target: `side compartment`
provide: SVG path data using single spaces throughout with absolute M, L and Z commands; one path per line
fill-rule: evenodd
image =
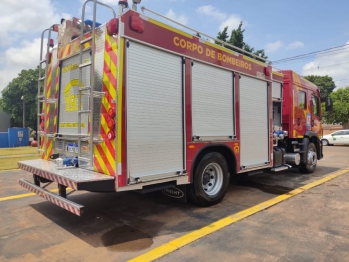
M 143 182 L 170 177 L 176 177 L 183 174 L 185 170 L 184 151 L 184 140 L 183 97 L 184 93 L 183 80 L 183 62 L 182 57 L 162 51 L 130 41 L 127 45 L 126 57 L 127 61 L 126 75 L 127 79 L 126 86 L 127 130 L 127 171 L 129 183 Z
M 269 137 L 270 130 L 269 123 L 269 106 L 268 86 L 266 81 L 242 75 L 241 74 L 240 83 L 240 123 L 241 145 L 241 170 L 247 169 L 268 166 L 270 162 Z
M 228 140 L 235 138 L 234 111 L 234 99 L 233 76 L 233 72 L 198 62 L 194 62 L 192 68 L 192 124 L 193 140 L 207 141 Z

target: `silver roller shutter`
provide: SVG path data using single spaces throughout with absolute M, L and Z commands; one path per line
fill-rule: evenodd
M 149 180 L 176 175 L 178 171 L 183 171 L 184 156 L 183 155 L 183 139 L 182 68 L 182 59 L 181 57 L 133 42 L 130 42 L 127 52 L 127 114 L 128 156 L 129 174 L 132 182 L 138 177 L 142 180 Z
M 241 152 L 240 156 L 241 160 L 241 165 L 246 167 L 263 165 L 264 163 L 269 161 L 269 123 L 267 82 L 265 81 L 245 76 L 241 76 L 240 83 L 240 123 L 241 145 Z
M 282 97 L 282 84 L 278 82 L 273 81 L 272 84 L 272 97 L 274 98 L 281 99 Z
M 207 139 L 220 137 L 227 138 L 234 135 L 233 110 L 233 73 L 223 69 L 197 62 L 194 62 L 192 69 L 192 127 L 194 136 L 200 136 L 204 141 L 206 136 Z

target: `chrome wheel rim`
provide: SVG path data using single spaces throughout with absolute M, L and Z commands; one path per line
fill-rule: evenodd
M 210 196 L 213 196 L 217 194 L 221 189 L 223 185 L 223 172 L 221 166 L 216 163 L 209 163 L 205 168 L 202 174 L 202 187 L 206 194 Z
M 316 167 L 317 161 L 317 156 L 316 152 L 312 149 L 309 149 L 308 153 L 307 158 L 308 165 L 310 169 L 314 169 L 315 165 Z
M 322 140 L 322 144 L 326 146 L 328 145 L 328 144 L 327 140 Z

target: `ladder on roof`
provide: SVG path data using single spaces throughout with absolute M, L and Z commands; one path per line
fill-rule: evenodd
M 49 28 L 45 29 L 42 33 L 41 38 L 40 59 L 38 71 L 39 71 L 38 82 L 37 112 L 37 137 L 38 153 L 42 153 L 46 154 L 47 150 L 47 142 L 48 136 L 46 128 L 46 122 L 48 121 L 46 113 L 47 111 L 47 105 L 53 103 L 57 103 L 57 99 L 47 98 L 47 77 L 48 69 L 50 62 L 50 50 L 53 46 L 53 43 L 51 43 L 51 32 L 53 31 L 58 32 L 57 26 L 59 25 L 55 24 Z M 47 40 L 45 57 L 43 57 L 44 45 L 44 39 L 46 32 L 48 32 L 48 36 Z M 42 150 L 41 139 L 43 137 L 43 141 L 44 147 Z M 41 122 L 45 123 L 42 129 L 41 127 Z M 45 68 L 43 68 L 43 64 L 45 64 Z
M 83 5 L 82 10 L 81 22 L 80 31 L 80 41 L 79 64 L 78 101 L 78 155 L 79 167 L 80 165 L 80 161 L 84 162 L 84 166 L 86 166 L 85 162 L 89 163 L 88 166 L 93 166 L 93 144 L 97 142 L 101 142 L 99 138 L 95 138 L 93 129 L 94 109 L 94 104 L 93 97 L 100 97 L 105 94 L 102 92 L 98 92 L 94 90 L 94 72 L 95 60 L 94 62 L 95 54 L 95 38 L 96 18 L 97 4 L 101 5 L 108 8 L 113 12 L 114 18 L 116 18 L 116 14 L 112 7 L 96 0 L 86 0 Z M 86 27 L 84 23 L 85 13 L 85 7 L 88 2 L 93 2 L 93 16 L 92 23 L 91 36 L 83 39 L 85 32 Z M 87 62 L 83 62 L 84 44 L 85 44 L 91 41 L 91 59 Z M 81 157 L 81 145 L 82 139 L 89 141 L 89 151 L 90 153 L 88 158 L 84 157 Z M 88 121 L 90 126 L 88 134 L 81 134 L 82 115 L 88 115 Z M 82 71 L 85 66 L 89 68 L 90 81 L 84 86 L 82 82 Z M 82 108 L 82 96 L 87 96 L 89 100 L 89 108 L 86 109 Z

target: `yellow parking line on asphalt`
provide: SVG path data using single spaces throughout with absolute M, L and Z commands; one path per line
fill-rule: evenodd
M 326 182 L 348 172 L 349 172 L 349 168 L 345 168 L 332 173 L 329 175 L 323 178 L 300 187 L 296 189 L 284 194 L 259 204 L 247 209 L 224 218 L 219 220 L 200 229 L 194 231 L 187 234 L 162 245 L 143 254 L 128 261 L 130 262 L 137 262 L 152 261 L 160 258 L 178 249 L 199 239 L 216 231 L 232 224 L 256 213 L 266 209 L 276 204 L 286 200 L 303 192 Z
M 13 171 L 18 170 L 22 170 L 20 169 L 16 168 L 18 169 L 6 169 L 0 170 L 0 173 L 3 172 Z
M 36 196 L 38 194 L 32 193 L 25 193 L 27 194 L 22 194 L 14 195 L 6 197 L 4 197 L 0 198 L 0 202 L 3 201 L 16 199 L 28 197 L 32 196 Z M 48 190 L 53 193 L 59 192 L 58 191 L 58 189 L 54 189 L 52 190 Z M 72 188 L 67 187 L 67 190 L 69 190 Z
M 0 202 L 3 201 L 16 199 L 28 197 L 38 195 L 34 193 L 27 193 L 25 194 L 21 194 L 5 197 L 0 198 Z M 58 189 L 52 189 L 54 190 L 50 190 L 50 192 L 58 192 Z

